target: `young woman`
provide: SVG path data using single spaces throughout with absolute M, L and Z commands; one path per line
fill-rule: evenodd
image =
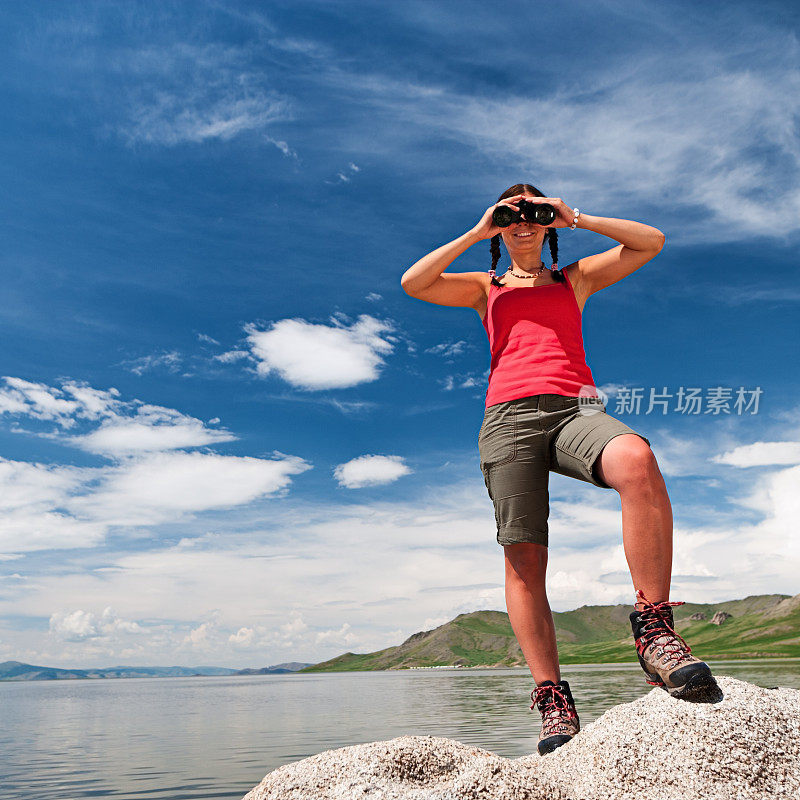
M 666 238 L 660 230 L 640 222 L 584 214 L 526 184 L 518 184 L 505 191 L 471 230 L 423 257 L 405 272 L 400 283 L 408 295 L 437 305 L 471 307 L 479 314 L 489 339 L 491 359 L 484 420 L 478 437 L 481 470 L 495 510 L 498 543 L 504 547 L 506 605 L 512 626 L 536 685 L 530 697 L 543 716 L 538 748 L 542 756 L 567 742 L 581 729 L 568 682 L 561 680 L 553 620 L 545 590 L 549 507 L 548 480 L 551 470 L 620 493 L 623 545 L 637 598 L 630 616 L 638 657 L 648 682 L 686 700 L 699 700 L 717 686 L 708 666 L 691 654 L 690 646 L 675 632 L 671 607 L 683 604 L 669 601 L 672 560 L 672 513 L 669 497 L 649 440 L 606 412 L 585 359 L 581 328 L 581 314 L 589 296 L 620 281 L 659 254 Z M 557 270 L 557 228 L 588 229 L 614 239 L 619 245 Z M 519 201 L 551 204 L 558 216 L 547 228 L 524 218 L 502 229 L 493 223 L 493 211 L 501 204 L 523 212 Z M 474 243 L 491 239 L 492 268 L 488 271 L 447 274 L 443 271 Z M 502 239 L 512 262 L 500 281 L 494 276 Z M 547 240 L 553 265 L 547 270 L 540 254 Z

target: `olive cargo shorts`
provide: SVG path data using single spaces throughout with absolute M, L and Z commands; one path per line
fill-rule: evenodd
M 478 437 L 480 465 L 489 494 L 494 504 L 498 544 L 528 543 L 548 544 L 549 488 L 549 471 L 577 478 L 603 488 L 611 488 L 593 474 L 593 467 L 604 446 L 617 435 L 631 433 L 638 435 L 650 446 L 649 440 L 606 412 L 605 406 L 599 398 L 582 398 L 551 394 L 539 394 L 496 404 L 487 408 Z

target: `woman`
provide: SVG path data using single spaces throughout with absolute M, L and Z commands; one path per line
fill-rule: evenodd
M 549 507 L 548 480 L 550 470 L 617 491 L 620 495 L 624 549 L 637 599 L 630 617 L 639 661 L 649 682 L 682 699 L 699 700 L 717 686 L 708 666 L 694 656 L 685 641 L 674 630 L 672 607 L 683 603 L 668 601 L 672 566 L 672 513 L 669 497 L 649 440 L 607 413 L 585 360 L 580 315 L 589 296 L 616 283 L 658 255 L 666 238 L 660 230 L 640 222 L 585 214 L 525 183 L 508 188 L 470 231 L 423 257 L 405 272 L 400 283 L 410 296 L 435 304 L 475 308 L 489 337 L 491 361 L 484 420 L 478 438 L 481 468 L 495 511 L 498 543 L 504 547 L 506 600 L 509 618 L 536 685 L 530 697 L 543 716 L 538 748 L 542 756 L 569 741 L 581 728 L 568 682 L 561 680 L 553 620 L 545 590 Z M 557 228 L 588 229 L 615 239 L 620 244 L 557 270 Z M 493 210 L 501 204 L 519 211 L 521 201 L 552 204 L 557 216 L 547 228 L 524 218 L 502 229 L 493 222 Z M 492 266 L 489 272 L 443 273 L 468 248 L 483 239 L 491 239 Z M 502 238 L 512 262 L 500 282 L 495 276 Z M 547 240 L 554 264 L 547 270 L 540 254 Z

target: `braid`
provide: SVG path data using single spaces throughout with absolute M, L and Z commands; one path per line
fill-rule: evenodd
M 492 260 L 492 264 L 491 269 L 494 271 L 501 256 L 500 243 L 500 235 L 498 234 L 490 238 L 490 249 Z M 504 286 L 496 278 L 493 274 L 492 279 L 492 284 L 499 286 Z
M 545 236 L 548 241 L 552 260 L 551 275 L 556 282 L 564 282 L 565 280 L 564 276 L 561 271 L 556 269 L 558 258 L 558 244 L 557 233 L 555 229 L 549 228 Z

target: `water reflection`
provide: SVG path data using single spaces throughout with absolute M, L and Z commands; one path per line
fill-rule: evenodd
M 78 681 L 72 682 L 0 683 L 0 703 L 4 723 L 0 728 L 0 783 L 4 800 L 32 800 L 45 795 L 52 800 L 69 800 L 98 796 L 128 800 L 145 796 L 158 800 L 239 798 L 274 767 L 328 749 L 408 734 L 445 736 L 513 758 L 534 752 L 538 733 L 538 715 L 528 710 L 533 682 L 524 669 L 500 670 L 421 670 L 394 672 Z M 633 700 L 651 690 L 637 664 L 617 665 L 575 665 L 564 667 L 562 674 L 570 683 L 584 728 L 613 705 Z M 729 675 L 764 686 L 788 686 L 800 689 L 800 659 L 778 659 L 743 662 L 710 662 L 715 673 Z

